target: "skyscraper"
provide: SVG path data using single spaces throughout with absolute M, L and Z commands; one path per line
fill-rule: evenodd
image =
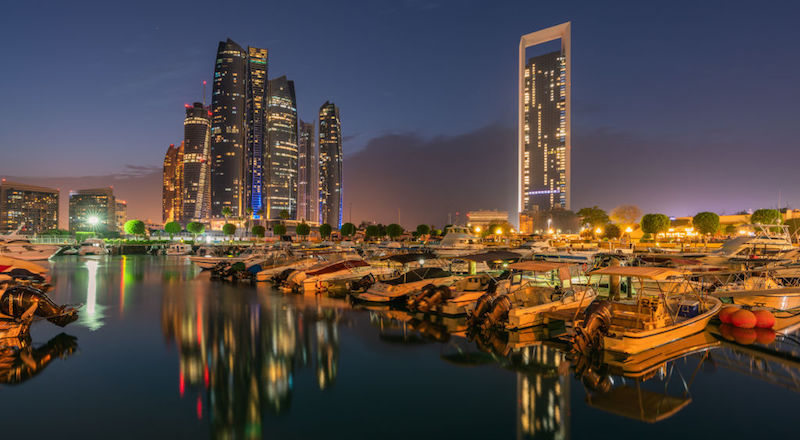
M 4 178 L 0 186 L 0 233 L 11 233 L 21 226 L 23 233 L 39 233 L 58 228 L 58 218 L 59 190 L 57 189 L 7 182 Z
M 228 207 L 234 216 L 243 215 L 246 195 L 246 130 L 247 54 L 240 46 L 228 38 L 227 41 L 219 43 L 216 59 L 213 84 L 212 99 L 211 150 L 212 169 L 211 190 L 211 216 L 221 216 L 224 207 Z
M 342 148 L 340 116 L 338 107 L 333 103 L 327 101 L 321 107 L 319 113 L 319 213 L 320 223 L 327 223 L 337 229 L 341 227 L 342 221 Z
M 519 49 L 519 212 L 532 212 L 560 208 L 569 209 L 571 194 L 570 176 L 571 130 L 570 113 L 571 83 L 570 50 L 570 21 L 550 28 L 522 36 Z M 561 39 L 561 50 L 532 57 L 526 59 L 526 48 Z
M 264 158 L 266 154 L 266 132 L 268 101 L 268 53 L 267 49 L 248 47 L 247 78 L 247 168 L 248 173 L 246 190 L 247 196 L 247 206 L 251 208 L 254 213 L 258 213 L 263 207 L 265 186 L 264 177 Z
M 70 232 L 81 231 L 99 231 L 103 232 L 116 230 L 116 201 L 111 187 L 90 189 L 74 191 L 70 191 L 69 208 L 69 228 Z
M 265 208 L 265 214 L 268 219 L 279 219 L 281 211 L 288 211 L 290 219 L 297 219 L 297 185 L 298 163 L 298 145 L 297 141 L 298 125 L 294 82 L 289 80 L 284 76 L 269 81 L 268 145 L 268 158 L 265 164 L 266 183 Z
M 163 166 L 162 187 L 162 220 L 166 223 L 174 220 L 178 220 L 182 217 L 181 213 L 182 207 L 184 156 L 184 143 L 182 142 L 179 147 L 170 144 L 164 158 Z
M 304 220 L 316 222 L 320 219 L 317 216 L 319 188 L 318 186 L 319 182 L 318 172 L 319 168 L 318 156 L 314 133 L 314 124 L 301 121 L 299 123 L 298 148 L 298 178 L 297 182 L 298 204 L 297 220 Z
M 208 109 L 201 102 L 196 102 L 191 106 L 186 106 L 186 116 L 184 122 L 184 137 L 182 157 L 183 162 L 182 173 L 182 180 L 180 202 L 182 206 L 180 216 L 175 218 L 184 224 L 193 221 L 201 221 L 211 216 L 211 115 Z

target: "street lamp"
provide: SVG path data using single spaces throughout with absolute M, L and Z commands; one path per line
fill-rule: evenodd
M 96 226 L 100 221 L 98 217 L 94 215 L 87 217 L 87 223 L 92 226 Z

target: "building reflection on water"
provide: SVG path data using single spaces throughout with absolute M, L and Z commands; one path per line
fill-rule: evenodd
M 559 369 L 564 361 L 564 354 L 554 348 L 542 345 L 538 345 L 523 348 L 515 355 L 519 356 L 523 366 L 536 366 L 539 371 L 533 374 L 517 373 L 517 396 L 518 404 L 517 419 L 518 423 L 517 438 L 522 439 L 569 439 L 569 377 L 559 373 Z
M 264 413 L 279 413 L 289 409 L 296 375 L 299 370 L 313 368 L 318 388 L 322 391 L 335 383 L 338 367 L 339 346 L 337 326 L 341 316 L 340 308 L 305 306 L 300 298 L 286 298 L 273 295 L 239 292 L 228 294 L 211 294 L 198 286 L 196 291 L 188 294 L 181 289 L 166 289 L 162 304 L 162 330 L 166 338 L 177 345 L 179 356 L 178 391 L 183 398 L 194 399 L 198 418 L 210 420 L 213 436 L 238 437 L 260 437 Z

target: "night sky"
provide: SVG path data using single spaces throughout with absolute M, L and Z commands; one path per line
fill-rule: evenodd
M 75 2 L 1 1 L 0 32 L 5 43 L 0 105 L 0 174 L 8 179 L 61 187 L 64 206 L 68 189 L 114 184 L 118 197 L 129 201 L 129 216 L 160 220 L 161 163 L 168 144 L 182 140 L 183 105 L 202 98 L 201 81 L 211 79 L 217 42 L 229 37 L 241 44 L 268 48 L 270 78 L 285 74 L 295 81 L 300 118 L 313 121 L 322 102 L 333 100 L 341 109 L 345 151 L 344 220 L 397 221 L 410 228 L 420 222 L 444 224 L 447 214 L 482 208 L 516 209 L 517 49 L 520 35 L 572 20 L 573 56 L 573 209 L 596 204 L 608 209 L 620 204 L 638 204 L 643 210 L 690 216 L 700 210 L 725 212 L 787 205 L 800 208 L 799 144 L 797 139 L 800 66 L 800 7 L 794 2 L 612 2 L 396 1 L 176 2 Z

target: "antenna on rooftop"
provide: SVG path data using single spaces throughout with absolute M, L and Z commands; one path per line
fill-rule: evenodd
M 204 79 L 202 83 L 203 87 L 203 98 L 202 100 L 203 104 L 203 108 L 205 108 L 206 89 L 206 87 L 207 81 L 205 80 Z

